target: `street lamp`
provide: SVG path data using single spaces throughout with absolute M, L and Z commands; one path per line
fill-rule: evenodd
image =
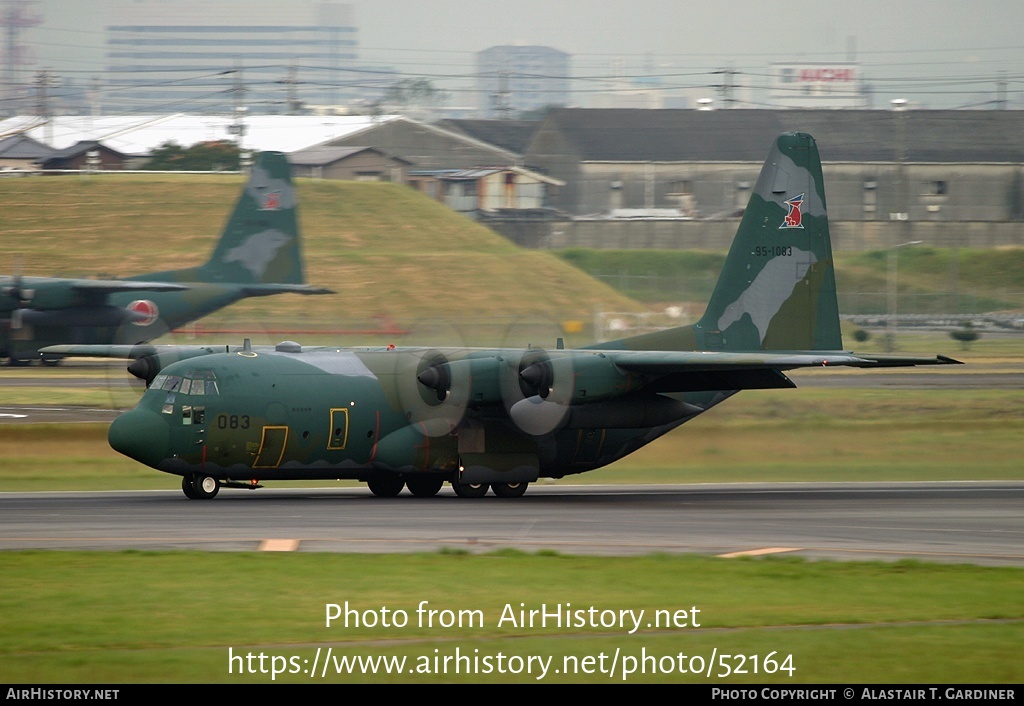
M 897 324 L 896 320 L 898 304 L 898 248 L 918 245 L 924 242 L 920 240 L 913 240 L 896 245 L 889 250 L 888 257 L 887 277 L 888 291 L 888 315 L 886 319 L 886 352 L 891 352 L 895 350 L 895 332 Z

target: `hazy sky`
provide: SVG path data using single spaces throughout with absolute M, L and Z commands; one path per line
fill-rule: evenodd
M 513 43 L 544 44 L 570 53 L 575 77 L 649 73 L 698 76 L 679 83 L 700 84 L 714 68 L 741 71 L 750 85 L 762 85 L 770 63 L 799 61 L 834 62 L 855 59 L 884 102 L 896 95 L 930 107 L 957 107 L 992 98 L 999 78 L 1006 80 L 1011 107 L 1024 107 L 1024 3 L 995 0 L 820 0 L 813 2 L 766 3 L 760 0 L 725 0 L 718 2 L 674 0 L 353 0 L 358 28 L 362 62 L 395 67 L 403 73 L 427 75 L 443 87 L 472 72 L 474 53 L 493 45 Z M 27 31 L 24 40 L 38 45 L 38 67 L 49 66 L 58 71 L 99 71 L 103 67 L 104 0 L 41 0 L 47 24 Z

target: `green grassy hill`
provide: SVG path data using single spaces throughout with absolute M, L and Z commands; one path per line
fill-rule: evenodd
M 572 346 L 587 342 L 594 310 L 639 311 L 644 307 L 548 253 L 522 249 L 472 221 L 407 188 L 393 184 L 299 180 L 299 204 L 308 282 L 337 290 L 335 296 L 305 297 L 288 295 L 246 300 L 202 320 L 204 329 L 251 327 L 325 331 L 377 328 L 384 319 L 427 336 L 440 335 L 445 340 L 406 340 L 399 343 L 534 344 L 552 346 L 555 336 L 569 332 Z M 0 198 L 4 205 L 0 228 L 4 272 L 38 276 L 126 276 L 199 264 L 207 259 L 240 191 L 243 178 L 233 175 L 103 175 L 87 177 L 45 177 L 0 179 Z

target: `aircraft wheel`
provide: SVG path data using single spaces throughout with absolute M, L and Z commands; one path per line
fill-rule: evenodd
M 372 494 L 378 497 L 395 497 L 400 494 L 405 484 L 399 477 L 379 477 L 366 482 Z
M 489 486 L 486 484 L 464 484 L 456 481 L 451 483 L 453 489 L 457 496 L 465 498 L 480 498 L 486 495 Z
M 62 358 L 56 357 L 51 358 L 44 357 L 42 360 L 43 365 L 49 367 L 56 367 L 61 364 Z
M 405 484 L 414 496 L 426 498 L 435 496 L 439 491 L 443 485 L 444 481 L 442 478 L 418 478 L 408 479 Z
M 211 499 L 218 494 L 220 486 L 219 482 L 214 477 L 203 475 L 196 475 L 194 482 L 195 495 L 197 499 Z
M 528 487 L 529 482 L 521 482 L 517 483 L 496 483 L 491 485 L 491 489 L 496 496 L 503 498 L 517 498 L 524 495 Z
M 188 499 L 198 499 L 199 497 L 195 488 L 195 475 L 186 475 L 182 477 L 181 487 L 183 492 Z

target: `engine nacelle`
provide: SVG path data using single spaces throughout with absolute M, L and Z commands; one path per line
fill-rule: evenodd
M 577 351 L 570 352 L 554 351 L 537 355 L 532 362 L 525 356 L 519 372 L 524 390 L 528 389 L 544 399 L 567 405 L 590 404 L 626 394 L 638 388 L 641 381 L 633 374 L 623 371 L 602 353 Z

